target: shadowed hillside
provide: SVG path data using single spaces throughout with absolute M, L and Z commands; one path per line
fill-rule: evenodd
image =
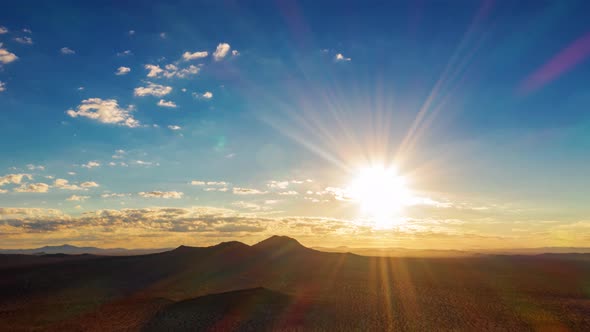
M 112 257 L 78 256 L 74 259 L 63 258 L 50 263 L 22 265 L 13 263 L 26 256 L 13 256 L 10 264 L 0 266 L 0 329 L 9 331 L 42 330 L 169 330 L 190 330 L 192 326 L 215 329 L 219 327 L 252 330 L 316 329 L 321 330 L 437 330 L 441 329 L 482 330 L 526 330 L 545 329 L 586 330 L 590 329 L 590 255 L 486 256 L 446 258 L 411 258 L 367 257 L 344 253 L 327 253 L 306 248 L 292 238 L 275 236 L 252 246 L 237 242 L 226 242 L 210 247 L 180 247 L 167 252 L 138 256 Z

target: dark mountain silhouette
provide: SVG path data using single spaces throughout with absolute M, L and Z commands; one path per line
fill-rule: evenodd
M 520 330 L 553 329 L 590 330 L 590 294 L 588 290 L 590 275 L 590 255 L 496 256 L 492 255 L 446 258 L 365 257 L 346 253 L 330 253 L 313 250 L 288 237 L 272 237 L 252 246 L 237 242 L 226 242 L 210 247 L 180 247 L 166 252 L 135 256 L 40 256 L 4 255 L 14 261 L 25 258 L 56 260 L 47 264 L 3 265 L 0 258 L 0 330 L 15 331 L 46 330 L 64 331 L 147 330 L 226 330 L 329 330 L 338 331 L 361 330 Z

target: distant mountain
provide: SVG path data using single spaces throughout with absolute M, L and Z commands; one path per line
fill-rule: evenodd
M 46 246 L 38 248 L 26 249 L 0 249 L 0 254 L 16 254 L 33 255 L 56 254 L 63 254 L 74 255 L 87 254 L 107 256 L 117 256 L 138 255 L 156 253 L 162 252 L 170 250 L 170 248 L 148 249 L 136 249 L 114 248 L 81 247 L 79 247 L 67 244 L 55 246 Z

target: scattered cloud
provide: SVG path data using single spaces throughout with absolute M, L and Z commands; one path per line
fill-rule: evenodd
M 225 186 L 229 185 L 229 183 L 224 181 L 207 181 L 193 180 L 192 182 L 191 180 L 191 185 L 201 186 L 205 185 L 212 186 Z
M 158 103 L 157 104 L 158 106 L 163 107 L 171 108 L 175 108 L 178 106 L 172 101 L 165 101 L 164 99 L 160 99 Z
M 7 64 L 12 62 L 18 59 L 18 58 L 15 54 L 8 51 L 7 49 L 3 48 L 3 43 L 0 43 L 0 63 L 5 64 Z
M 33 41 L 31 37 L 25 36 L 23 37 L 19 37 L 15 38 L 15 42 L 16 41 L 21 44 L 30 45 L 34 44 L 33 43 Z
M 97 183 L 93 181 L 85 181 L 87 182 L 83 182 L 79 185 L 83 188 L 93 188 L 101 186 Z
M 128 33 L 128 35 L 133 36 L 131 35 L 135 35 L 136 31 L 134 30 L 129 30 Z
M 65 55 L 72 55 L 76 53 L 75 51 L 67 47 L 62 47 L 60 50 L 61 53 Z
M 291 190 L 289 191 L 280 192 L 277 194 L 284 196 L 294 196 L 300 194 L 296 191 Z
M 22 184 L 21 186 L 14 189 L 15 192 L 28 193 L 46 193 L 50 186 L 44 183 L 31 183 L 29 184 Z
M 145 69 L 147 69 L 149 71 L 147 75 L 147 77 L 158 77 L 163 71 L 163 69 L 158 65 L 147 64 L 146 66 L 145 64 Z
M 84 196 L 72 195 L 65 200 L 70 201 L 84 201 L 90 198 L 89 196 Z
M 88 98 L 90 99 L 83 100 L 76 110 L 71 109 L 66 112 L 71 118 L 84 117 L 103 123 L 124 126 L 132 128 L 139 127 L 140 125 L 139 121 L 134 118 L 131 113 L 134 109 L 132 105 L 125 109 L 119 107 L 117 100 L 111 99 L 104 100 L 99 98 Z M 137 93 L 137 88 L 136 89 L 136 95 Z
M 161 32 L 159 35 L 161 39 L 165 39 L 167 38 L 167 34 L 165 32 Z
M 116 75 L 120 76 L 121 75 L 125 75 L 132 71 L 131 70 L 129 67 L 127 67 L 122 66 L 117 69 Z
M 240 55 L 239 51 L 235 50 L 232 50 L 232 56 L 239 56 Z
M 241 195 L 253 195 L 266 194 L 267 192 L 256 189 L 248 188 L 234 187 L 232 191 L 234 194 Z
M 118 51 L 117 56 L 123 57 L 121 56 L 129 56 L 133 54 L 131 50 L 126 50 L 122 52 L 119 52 Z
M 24 28 L 22 31 L 25 33 L 32 34 L 32 30 L 28 29 L 29 28 Z
M 45 170 L 45 166 L 41 165 L 28 164 L 26 165 L 27 169 L 32 170 L 38 170 L 43 171 Z
M 194 92 L 193 94 L 192 92 L 193 97 L 199 99 L 206 99 L 208 100 L 213 98 L 213 93 L 209 91 L 207 91 L 203 93 L 202 94 Z
M 100 195 L 102 196 L 100 197 L 105 198 L 119 198 L 126 197 L 130 196 L 130 194 L 122 193 L 105 193 Z
M 351 58 L 346 57 L 344 56 L 340 53 L 339 53 L 334 57 L 335 61 L 340 62 L 347 61 L 351 61 Z
M 182 56 L 185 61 L 195 60 L 207 57 L 208 56 L 208 52 L 206 51 L 199 51 L 193 53 L 187 52 L 183 53 L 183 55 Z
M 8 184 L 21 184 L 22 180 L 25 179 L 32 180 L 32 175 L 28 174 L 8 174 L 0 177 L 0 187 L 5 185 Z
M 148 64 L 144 66 L 148 71 L 147 77 L 154 78 L 162 77 L 171 78 L 185 78 L 191 75 L 195 75 L 200 72 L 200 68 L 194 65 L 190 65 L 184 68 L 180 68 L 174 64 L 166 64 L 163 69 L 158 65 Z
M 138 192 L 139 196 L 146 198 L 154 198 L 175 199 L 179 199 L 183 197 L 184 193 L 175 191 L 169 191 L 165 192 L 161 191 L 151 191 L 149 192 Z
M 4 34 L 8 33 L 8 29 L 6 27 L 2 26 L 0 26 L 0 34 Z
M 4 82 L 0 81 L 0 92 L 6 91 L 5 90 L 6 84 Z
M 286 189 L 289 185 L 289 181 L 278 181 L 272 180 L 267 183 L 267 186 L 270 188 L 277 189 Z
M 183 129 L 179 126 L 175 125 L 168 125 L 167 127 L 172 130 L 175 131 L 176 131 Z
M 134 95 L 137 96 L 141 97 L 150 95 L 153 96 L 158 97 L 162 97 L 168 94 L 172 91 L 172 87 L 168 86 L 161 85 L 148 82 L 148 85 L 145 87 L 138 87 L 134 89 Z
M 95 161 L 90 161 L 82 165 L 83 168 L 87 168 L 89 169 L 97 167 L 99 167 L 102 165 L 99 162 Z
M 219 43 L 213 55 L 215 61 L 219 61 L 223 59 L 227 54 L 230 50 L 231 46 L 227 43 Z
M 60 178 L 56 179 L 55 180 L 53 186 L 53 187 L 64 190 L 82 190 L 83 188 L 75 184 L 70 184 L 68 180 L 67 179 L 63 179 Z

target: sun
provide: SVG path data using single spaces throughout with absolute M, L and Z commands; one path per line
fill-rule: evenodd
M 399 222 L 403 208 L 411 198 L 411 194 L 406 184 L 406 179 L 398 174 L 394 167 L 367 167 L 360 170 L 348 188 L 348 192 L 351 198 L 360 204 L 361 212 L 372 220 L 378 228 L 384 228 L 389 227 Z

